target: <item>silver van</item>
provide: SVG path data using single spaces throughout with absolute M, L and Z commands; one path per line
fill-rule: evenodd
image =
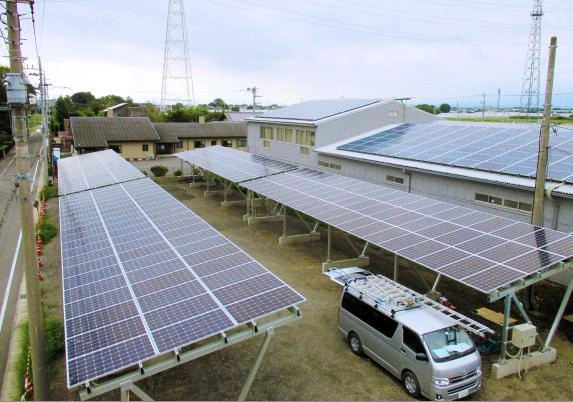
M 480 389 L 482 376 L 480 356 L 468 333 L 456 325 L 456 321 L 424 303 L 418 303 L 411 297 L 401 294 L 402 286 L 380 275 L 373 275 L 367 271 L 358 269 L 344 280 L 336 280 L 344 285 L 340 302 L 338 318 L 338 328 L 346 338 L 352 351 L 358 355 L 365 354 L 371 358 L 402 381 L 407 394 L 416 398 L 422 396 L 435 400 L 450 400 L 462 398 Z

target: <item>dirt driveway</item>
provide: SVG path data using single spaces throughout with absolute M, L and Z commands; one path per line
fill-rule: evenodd
M 370 360 L 354 356 L 336 329 L 337 307 L 341 288 L 321 274 L 321 264 L 326 258 L 326 241 L 294 246 L 282 247 L 278 245 L 278 237 L 282 231 L 282 223 L 271 223 L 249 226 L 241 219 L 245 211 L 243 207 L 219 208 L 219 200 L 203 198 L 201 188 L 185 193 L 183 184 L 172 183 L 163 186 L 222 233 L 305 296 L 308 300 L 301 305 L 302 319 L 276 331 L 247 399 L 252 400 L 403 400 L 408 399 L 399 382 Z M 258 337 L 196 360 L 143 381 L 138 385 L 157 400 L 237 400 L 263 339 Z M 573 347 L 561 333 L 553 344 L 558 349 L 558 359 L 554 364 L 532 369 L 520 379 L 517 375 L 500 380 L 490 379 L 490 364 L 497 356 L 484 358 L 485 377 L 482 391 L 469 397 L 470 400 L 569 400 L 573 394 Z M 463 309 L 475 308 L 485 305 L 485 297 L 462 287 L 447 284 L 444 290 L 450 300 L 464 304 Z M 391 257 L 372 251 L 371 269 L 391 275 Z M 77 392 L 69 393 L 62 387 L 64 372 L 62 368 L 52 386 L 53 399 L 79 398 Z M 411 268 L 401 271 L 401 281 L 413 287 L 419 287 L 419 281 Z M 335 253 L 334 258 L 349 258 L 340 246 Z M 289 225 L 289 231 L 301 230 L 294 220 Z M 108 394 L 105 399 L 116 399 L 120 394 Z M 344 244 L 341 236 L 336 236 L 340 245 Z

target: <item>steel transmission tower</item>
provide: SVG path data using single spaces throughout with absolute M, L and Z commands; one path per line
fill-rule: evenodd
M 536 114 L 539 110 L 540 86 L 540 59 L 541 37 L 541 20 L 543 15 L 542 6 L 542 0 L 534 0 L 531 15 L 532 20 L 531 24 L 529 41 L 522 88 L 520 104 L 521 108 L 525 109 L 527 113 L 535 112 Z
M 195 99 L 189 58 L 186 23 L 183 0 L 169 0 L 168 7 L 168 15 L 165 44 L 161 98 L 161 107 L 163 111 L 175 103 L 181 103 L 185 105 L 193 105 Z

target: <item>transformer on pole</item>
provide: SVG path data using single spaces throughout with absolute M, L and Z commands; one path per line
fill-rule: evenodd
M 183 0 L 169 0 L 164 56 L 161 97 L 161 110 L 167 110 L 172 104 L 181 103 L 188 106 L 195 103 L 194 92 L 189 57 L 187 35 L 187 30 Z
M 542 0 L 533 0 L 533 9 L 530 15 L 532 19 L 530 30 L 530 35 L 524 73 L 524 77 L 521 94 L 520 107 L 528 113 L 537 113 L 539 110 L 540 86 L 540 59 L 541 37 L 541 19 L 543 15 L 542 4 Z

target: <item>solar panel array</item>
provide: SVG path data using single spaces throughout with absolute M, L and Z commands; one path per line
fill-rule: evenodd
M 144 178 L 145 175 L 119 155 L 112 150 L 105 150 L 105 151 L 90 153 L 69 158 L 60 159 L 58 162 L 58 190 L 60 195 L 69 194 L 136 179 Z
M 68 386 L 72 387 L 99 378 L 166 352 L 172 351 L 213 335 L 302 302 L 304 298 L 152 181 L 146 178 L 60 197 L 61 248 Z M 73 168 L 71 163 L 64 168 Z
M 294 120 L 315 121 L 363 107 L 377 103 L 382 99 L 337 99 L 335 100 L 312 100 L 303 102 L 290 106 L 278 109 L 266 111 L 255 117 L 263 119 L 279 119 Z
M 307 168 L 246 182 L 242 186 L 392 252 L 485 293 L 491 292 L 573 256 L 573 236 L 462 207 L 342 176 L 308 169 Z
M 205 148 L 197 149 L 176 154 L 177 157 L 227 179 L 235 183 L 296 169 L 297 166 L 241 151 L 217 145 Z
M 337 147 L 342 150 L 421 161 L 529 177 L 536 177 L 539 134 L 540 128 L 535 125 L 466 124 L 440 122 L 428 124 L 403 124 L 347 143 Z M 557 134 L 551 133 L 547 177 L 553 180 L 573 183 L 573 133 L 561 129 Z

